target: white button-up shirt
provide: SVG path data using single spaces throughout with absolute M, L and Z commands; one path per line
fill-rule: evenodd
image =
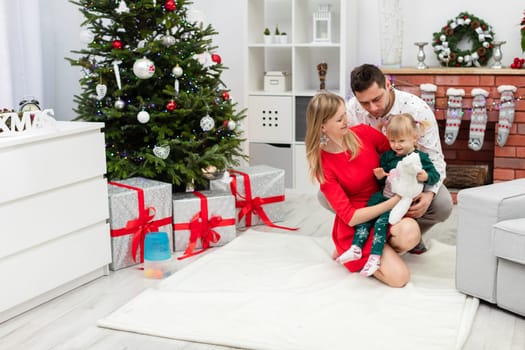
M 423 133 L 419 136 L 417 148 L 421 151 L 427 153 L 433 164 L 440 175 L 439 181 L 434 185 L 425 185 L 425 191 L 431 191 L 436 193 L 446 177 L 446 165 L 440 142 L 439 131 L 438 125 L 434 114 L 426 102 L 417 96 L 413 94 L 400 90 L 394 89 L 395 95 L 394 103 L 390 110 L 385 116 L 378 118 L 370 115 L 360 104 L 358 100 L 354 97 L 349 100 L 347 104 L 347 113 L 350 125 L 363 124 L 367 124 L 378 128 L 382 127 L 382 132 L 385 133 L 386 125 L 391 116 L 395 114 L 410 113 L 417 122 L 427 121 L 428 126 L 426 126 Z

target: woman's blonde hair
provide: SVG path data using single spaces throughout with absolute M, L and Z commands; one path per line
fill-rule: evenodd
M 418 137 L 422 135 L 426 128 L 431 124 L 427 121 L 417 122 L 411 114 L 405 113 L 393 115 L 388 122 L 386 129 L 386 136 L 389 138 L 399 138 L 409 136 L 414 136 Z
M 341 105 L 345 105 L 344 99 L 336 94 L 328 92 L 323 92 L 314 95 L 308 104 L 306 112 L 306 133 L 305 138 L 306 156 L 309 167 L 309 175 L 312 182 L 316 180 L 320 183 L 324 183 L 324 177 L 321 164 L 321 146 L 320 142 L 322 133 L 322 126 L 337 113 L 337 111 Z M 350 154 L 350 159 L 356 158 L 361 145 L 359 138 L 352 132 L 350 131 L 344 135 L 343 142 Z

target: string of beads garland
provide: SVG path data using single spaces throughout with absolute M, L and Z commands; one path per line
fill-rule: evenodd
M 494 38 L 494 33 L 491 26 L 481 19 L 467 12 L 461 12 L 457 17 L 448 21 L 446 25 L 442 27 L 441 31 L 433 33 L 433 40 L 432 45 L 439 61 L 442 66 L 457 67 L 485 66 L 492 56 L 493 50 L 492 42 Z M 470 41 L 471 47 L 464 50 L 459 47 L 459 44 L 463 45 L 467 45 Z

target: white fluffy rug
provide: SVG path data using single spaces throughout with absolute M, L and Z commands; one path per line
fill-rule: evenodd
M 99 322 L 99 326 L 121 330 L 178 339 L 243 348 L 300 350 L 317 349 L 460 349 L 467 336 L 478 305 L 478 300 L 457 292 L 454 287 L 455 248 L 432 239 L 430 251 L 422 255 L 404 255 L 412 272 L 411 282 L 403 289 L 389 288 L 373 278 L 366 278 L 349 272 L 330 258 L 331 245 L 329 239 L 249 230 L 226 246 L 218 248 L 166 279 L 155 289 L 147 290 Z

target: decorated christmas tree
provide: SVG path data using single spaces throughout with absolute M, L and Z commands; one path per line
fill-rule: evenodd
M 184 190 L 188 186 L 205 187 L 209 178 L 220 176 L 221 170 L 238 164 L 245 156 L 242 152 L 239 121 L 244 118 L 244 111 L 237 111 L 226 86 L 221 80 L 221 74 L 225 68 L 211 37 L 217 33 L 210 24 L 205 26 L 187 0 L 133 0 L 79 0 L 70 2 L 78 6 L 85 18 L 80 34 L 86 47 L 73 51 L 75 58 L 67 58 L 73 66 L 80 66 L 82 73 L 80 81 L 82 92 L 74 97 L 79 120 L 105 123 L 107 173 L 110 180 L 140 176 L 173 183 L 175 188 Z

